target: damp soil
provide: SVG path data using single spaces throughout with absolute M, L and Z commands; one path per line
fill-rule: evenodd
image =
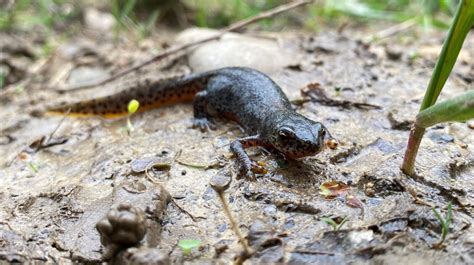
M 411 122 L 417 111 L 442 42 L 442 34 L 405 33 L 381 41 L 365 42 L 347 29 L 340 34 L 329 30 L 318 33 L 273 33 L 269 39 L 285 43 L 299 61 L 268 73 L 283 89 L 299 112 L 312 119 L 323 122 L 339 142 L 339 147 L 300 161 L 288 161 L 259 149 L 250 150 L 251 156 L 268 170 L 253 181 L 238 178 L 229 147 L 230 142 L 244 135 L 237 124 L 219 119 L 216 130 L 205 133 L 192 129 L 192 105 L 181 104 L 132 115 L 131 120 L 135 130 L 127 134 L 126 119 L 73 118 L 51 117 L 42 114 L 48 106 L 99 96 L 130 88 L 147 79 L 162 79 L 197 71 L 189 66 L 186 54 L 173 57 L 101 87 L 75 91 L 67 87 L 94 81 L 155 54 L 157 50 L 172 44 L 172 38 L 161 37 L 140 42 L 114 42 L 113 38 L 98 40 L 97 36 L 79 36 L 62 44 L 49 56 L 35 57 L 35 40 L 30 36 L 1 33 L 2 56 L 0 64 L 11 73 L 0 98 L 0 262 L 64 262 L 99 263 L 104 250 L 95 226 L 114 205 L 127 202 L 143 210 L 148 221 L 148 231 L 143 245 L 162 250 L 173 263 L 202 264 L 228 264 L 242 255 L 242 248 L 224 212 L 222 203 L 209 182 L 217 173 L 233 177 L 224 196 L 241 232 L 254 252 L 244 263 L 249 264 L 285 263 L 290 264 L 472 264 L 474 260 L 474 141 L 474 130 L 466 123 L 446 123 L 428 129 L 422 143 L 416 165 L 417 177 L 409 177 L 401 173 L 400 168 Z M 474 37 L 471 33 L 441 97 L 449 98 L 473 87 Z M 453 202 L 453 219 L 444 245 L 436 247 L 441 235 L 441 226 L 432 211 L 433 206 L 445 216 L 448 202 Z M 350 196 L 325 197 L 320 185 L 331 182 L 340 184 Z M 180 239 L 198 239 L 202 245 L 186 256 L 177 244 Z M 336 231 L 327 221 L 327 217 L 338 223 L 345 221 Z

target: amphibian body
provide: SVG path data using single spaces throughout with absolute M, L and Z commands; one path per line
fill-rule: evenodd
M 69 111 L 72 115 L 81 116 L 97 115 L 109 118 L 127 114 L 127 104 L 132 98 L 140 101 L 140 111 L 172 104 L 179 102 L 194 101 L 194 127 L 204 130 L 214 127 L 212 117 L 221 116 L 239 123 L 249 136 L 233 141 L 229 147 L 236 156 L 242 173 L 249 178 L 253 177 L 252 168 L 256 166 L 243 149 L 254 146 L 260 146 L 275 150 L 289 158 L 298 158 L 315 155 L 323 149 L 327 142 L 330 147 L 336 143 L 324 125 L 309 119 L 294 111 L 288 99 L 279 86 L 263 73 L 249 68 L 229 67 L 203 73 L 194 74 L 169 81 L 149 84 L 109 96 L 52 109 L 48 112 L 63 113 Z

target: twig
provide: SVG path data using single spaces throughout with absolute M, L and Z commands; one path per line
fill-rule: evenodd
M 313 250 L 301 249 L 296 249 L 289 252 L 294 253 L 302 254 L 315 255 L 322 255 L 333 256 L 337 253 L 326 251 Z
M 162 183 L 149 173 L 149 170 L 152 166 L 153 168 L 153 163 L 150 163 L 150 164 L 146 166 L 145 171 L 145 175 L 151 182 L 155 184 L 159 184 L 162 185 Z M 169 175 L 169 172 L 168 173 Z
M 374 40 L 378 40 L 386 38 L 408 29 L 415 25 L 416 25 L 416 19 L 410 19 L 401 23 L 385 29 L 375 33 L 371 35 L 364 38 L 363 39 L 364 42 L 369 42 Z
M 180 158 L 182 153 L 182 149 L 180 149 L 176 154 L 174 157 L 173 161 L 181 165 L 182 165 L 194 168 L 201 169 L 207 169 L 208 167 L 207 165 L 197 164 L 185 162 L 180 160 L 179 158 Z
M 137 65 L 124 70 L 117 73 L 97 83 L 74 87 L 66 91 L 70 91 L 89 88 L 103 85 L 112 81 L 127 74 L 135 71 L 141 68 L 157 61 L 177 52 L 200 45 L 200 44 L 219 39 L 226 33 L 236 31 L 250 24 L 254 23 L 263 19 L 269 18 L 284 12 L 295 8 L 304 5 L 311 3 L 314 0 L 303 0 L 299 1 L 295 1 L 287 4 L 281 5 L 275 8 L 261 13 L 253 17 L 239 21 L 228 26 L 220 30 L 220 32 L 212 36 L 196 41 L 176 46 L 162 52 L 148 60 Z
M 44 136 L 30 144 L 27 148 L 22 151 L 23 152 L 24 151 L 28 153 L 34 153 L 39 151 L 56 145 L 60 145 L 66 143 L 68 139 L 64 137 L 57 139 L 54 141 L 52 141 L 53 137 L 56 132 L 60 127 L 70 112 L 70 108 L 68 110 L 52 132 L 51 132 L 49 136 Z
M 366 103 L 360 102 L 356 102 L 345 100 L 338 100 L 329 98 L 319 83 L 310 83 L 305 87 L 301 89 L 302 96 L 307 98 L 292 103 L 295 103 L 299 105 L 303 104 L 308 101 L 317 102 L 324 105 L 329 106 L 333 106 L 340 107 L 346 109 L 350 109 L 354 108 L 366 110 L 377 109 L 381 109 L 381 107 L 377 105 Z
M 10 225 L 7 221 L 0 221 L 1 226 L 2 225 L 6 225 L 10 230 L 10 231 L 14 231 Z
M 71 112 L 71 108 L 69 108 L 66 113 L 65 113 L 63 117 L 57 125 L 56 127 L 49 136 L 47 140 L 46 138 L 45 145 L 46 145 L 51 141 L 54 135 L 59 128 L 70 113 Z
M 181 165 L 193 168 L 205 170 L 215 168 L 219 166 L 221 162 L 218 157 L 215 161 L 212 161 L 206 164 L 197 164 L 190 162 L 182 161 L 180 158 L 182 153 L 182 149 L 180 149 L 175 156 L 173 161 Z

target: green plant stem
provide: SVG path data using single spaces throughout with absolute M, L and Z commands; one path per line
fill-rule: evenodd
M 459 4 L 453 21 L 449 30 L 440 55 L 438 59 L 419 111 L 421 111 L 433 105 L 436 101 L 456 61 L 465 39 L 474 21 L 474 0 L 461 0 Z M 415 172 L 414 165 L 417 154 L 425 129 L 415 125 L 410 134 L 405 154 L 403 163 L 401 168 L 404 173 L 408 175 L 413 176 Z
M 410 176 L 413 176 L 415 172 L 414 166 L 417 153 L 423 136 L 425 131 L 425 129 L 415 125 L 412 129 L 410 133 L 406 151 L 405 154 L 403 163 L 402 168 L 401 168 L 404 173 Z

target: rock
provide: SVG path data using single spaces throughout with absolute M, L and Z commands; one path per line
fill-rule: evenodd
M 280 47 L 277 41 L 267 39 L 251 37 L 240 34 L 232 33 L 227 33 L 220 40 L 210 42 L 203 44 L 196 48 L 190 53 L 188 58 L 190 67 L 196 72 L 200 72 L 207 71 L 224 67 L 235 66 L 248 67 L 256 69 L 268 74 L 275 72 L 289 65 L 293 65 L 299 62 L 300 55 L 289 51 Z M 215 30 L 193 28 L 184 31 L 176 37 L 176 41 L 180 43 L 187 43 L 208 37 L 219 32 Z
M 27 260 L 26 253 L 31 253 L 31 249 L 28 246 L 24 239 L 23 241 L 22 235 L 12 231 L 6 230 L 0 227 L 0 237 L 1 247 L 2 251 L 0 255 L 0 263 L 11 264 L 17 263 L 18 264 L 26 263 Z M 19 248 L 20 246 L 22 250 L 22 253 L 18 253 L 17 248 Z
M 112 14 L 108 13 L 102 12 L 94 8 L 87 8 L 84 13 L 84 21 L 86 26 L 91 29 L 104 32 L 110 32 L 115 23 L 115 20 Z
M 149 158 L 145 158 L 137 159 L 132 160 L 131 165 L 131 169 L 133 173 L 141 173 L 147 171 L 145 170 L 150 170 L 153 168 L 157 170 L 165 171 L 169 171 L 171 168 L 171 161 L 167 161 L 161 158 L 157 157 L 153 157 Z
M 432 131 L 428 133 L 428 137 L 433 141 L 441 144 L 442 143 L 450 143 L 454 142 L 454 137 L 448 134 L 441 132 L 436 131 Z
M 359 231 L 352 231 L 350 232 L 348 237 L 353 246 L 367 245 L 370 241 L 372 241 L 374 237 L 373 235 L 373 231 L 371 230 L 363 230 Z
M 370 147 L 375 147 L 379 150 L 385 154 L 388 154 L 396 152 L 398 150 L 396 146 L 391 142 L 381 138 L 377 138 L 376 140 L 368 145 Z
M 79 67 L 74 69 L 70 72 L 69 77 L 67 81 L 70 86 L 73 87 L 81 86 L 86 85 L 93 84 L 103 80 L 107 78 L 109 75 L 104 69 L 95 67 Z
M 221 240 L 214 244 L 214 246 L 215 252 L 217 256 L 218 256 L 223 253 L 228 249 L 229 249 L 229 244 L 232 243 L 227 240 Z
M 151 264 L 160 265 L 170 265 L 170 260 L 167 254 L 163 250 L 152 248 L 140 247 L 142 248 L 130 248 L 125 251 L 122 256 L 123 260 L 122 264 L 145 265 Z
M 408 116 L 408 112 L 400 112 L 394 109 L 393 109 L 387 114 L 387 118 L 390 123 L 392 129 L 397 130 L 407 131 L 410 130 L 413 123 L 412 117 Z
M 258 259 L 258 263 L 254 260 L 253 264 L 281 264 L 284 258 L 285 253 L 282 240 L 277 234 L 275 228 L 270 225 L 264 221 L 260 219 L 256 219 L 250 227 L 249 232 L 247 237 L 249 245 L 256 251 L 254 258 Z
M 27 57 L 18 57 L 11 54 L 5 53 L 1 50 L 2 48 L 0 46 L 0 74 L 3 78 L 2 83 L 0 83 L 0 89 L 10 84 L 16 83 L 23 79 L 27 74 L 32 63 L 31 59 Z
M 257 219 L 250 225 L 249 232 L 247 237 L 249 245 L 256 250 L 259 251 L 275 246 L 282 246 L 283 242 L 281 238 L 277 235 L 276 229 L 271 225 L 265 221 L 261 219 Z
M 232 180 L 230 176 L 223 174 L 215 174 L 211 179 L 210 184 L 213 189 L 217 192 L 222 192 L 229 188 L 231 181 Z
M 73 60 L 90 55 L 97 55 L 97 53 L 94 49 L 94 44 L 85 40 L 79 40 L 77 41 L 72 41 L 68 43 L 62 44 L 62 45 L 58 47 L 57 52 L 56 50 L 57 55 L 61 57 L 61 59 L 69 61 Z
M 119 205 L 111 209 L 104 218 L 97 223 L 96 228 L 101 236 L 101 242 L 105 248 L 103 259 L 105 261 L 109 260 L 116 254 L 117 250 L 123 249 L 138 244 L 143 239 L 147 231 L 146 220 L 144 212 L 140 208 L 134 207 L 128 203 L 120 203 Z
M 468 127 L 469 128 L 474 130 L 474 121 L 470 121 L 467 123 Z
M 396 60 L 400 60 L 403 54 L 403 50 L 399 47 L 395 46 L 388 46 L 384 48 L 388 59 L 396 61 Z
M 147 227 L 146 237 L 137 245 L 144 244 L 150 248 L 157 248 L 161 230 L 161 226 L 160 221 L 170 199 L 170 195 L 163 187 L 150 182 L 144 182 L 147 192 L 139 193 L 132 193 L 122 188 L 126 185 L 125 178 L 116 180 L 115 189 L 110 188 L 106 185 L 96 187 L 92 190 L 87 191 L 83 190 L 84 194 L 77 196 L 91 198 L 91 202 L 85 206 L 83 214 L 75 221 L 64 225 L 67 232 L 58 236 L 58 240 L 64 245 L 64 249 L 71 249 L 74 253 L 72 260 L 81 263 L 92 263 L 101 261 L 100 253 L 101 248 L 105 250 L 110 249 L 112 250 L 109 255 L 119 251 L 121 247 L 115 249 L 101 247 L 101 237 L 95 228 L 98 222 L 104 222 L 102 225 L 107 235 L 111 228 L 115 231 L 121 231 L 122 235 L 131 237 L 140 236 L 141 231 L 137 231 L 137 227 L 131 227 L 123 226 L 121 217 L 114 214 L 117 213 L 129 216 L 132 224 L 141 224 L 141 211 L 145 212 Z M 111 208 L 117 209 L 111 218 L 120 221 L 118 222 L 103 221 L 104 216 L 109 218 Z M 135 210 L 127 210 L 129 205 L 119 209 L 112 207 L 123 203 L 131 205 Z M 109 237 L 108 242 L 108 246 L 118 246 L 117 241 Z M 111 236 L 114 237 L 121 237 L 121 235 Z M 76 239 L 81 237 L 81 241 Z

